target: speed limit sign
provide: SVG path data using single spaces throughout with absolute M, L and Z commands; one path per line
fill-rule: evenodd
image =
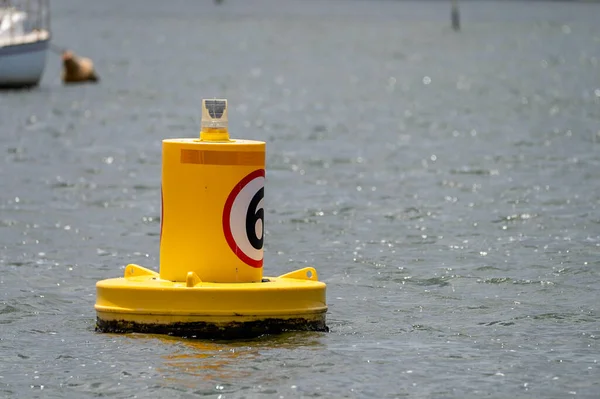
M 265 169 L 258 169 L 245 176 L 232 190 L 225 203 L 222 221 L 224 234 L 229 246 L 239 259 L 255 269 L 263 266 L 264 216 L 263 203 L 265 179 Z

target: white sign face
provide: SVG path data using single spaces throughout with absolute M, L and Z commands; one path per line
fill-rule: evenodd
M 263 205 L 265 178 L 265 169 L 258 169 L 245 177 L 233 188 L 226 201 L 223 213 L 223 229 L 225 237 L 232 251 L 245 263 L 252 267 L 258 268 L 262 267 L 263 263 L 264 219 L 264 210 Z

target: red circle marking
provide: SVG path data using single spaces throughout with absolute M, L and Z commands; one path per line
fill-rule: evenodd
M 238 247 L 231 230 L 230 222 L 229 222 L 234 201 L 242 189 L 251 181 L 258 177 L 265 177 L 265 169 L 260 169 L 252 172 L 242 179 L 233 189 L 225 202 L 222 221 L 223 227 L 226 240 L 233 252 L 245 263 L 254 268 L 259 268 L 263 266 L 263 259 L 257 260 L 251 258 L 247 255 Z M 263 223 L 263 230 L 264 228 L 264 221 Z

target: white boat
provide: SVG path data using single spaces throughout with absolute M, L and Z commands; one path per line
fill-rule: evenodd
M 37 86 L 42 76 L 46 61 L 46 56 L 51 37 L 50 28 L 50 13 L 48 0 L 0 0 L 0 88 L 15 88 Z

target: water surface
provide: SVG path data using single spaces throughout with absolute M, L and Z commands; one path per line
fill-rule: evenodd
M 102 81 L 98 85 L 62 86 L 59 58 L 51 55 L 39 89 L 0 93 L 0 397 L 9 397 L 311 397 L 478 397 L 595 398 L 600 390 L 600 260 L 600 5 L 596 3 L 475 1 L 461 2 L 462 32 L 450 30 L 448 2 L 374 1 L 226 1 L 219 7 L 207 1 L 53 2 L 54 41 L 94 60 Z M 95 282 L 122 275 L 125 264 L 134 263 L 158 270 L 161 139 L 198 135 L 201 98 L 229 98 L 231 136 L 267 141 L 265 276 L 274 276 L 312 264 L 327 284 L 329 333 L 294 333 L 239 342 L 213 342 L 144 335 L 115 335 L 94 333 Z

